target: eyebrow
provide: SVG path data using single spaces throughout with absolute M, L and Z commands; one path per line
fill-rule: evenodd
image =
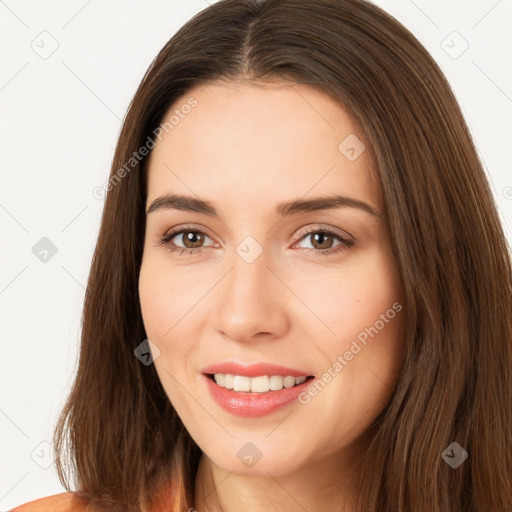
M 382 218 L 381 214 L 374 208 L 365 202 L 356 199 L 341 195 L 332 195 L 323 197 L 315 197 L 306 200 L 298 199 L 278 204 L 275 209 L 275 213 L 281 217 L 290 216 L 298 214 L 346 207 L 357 208 L 379 218 Z M 167 194 L 154 199 L 146 212 L 146 215 L 157 210 L 168 209 L 196 212 L 220 219 L 219 214 L 211 202 L 190 196 L 171 194 Z

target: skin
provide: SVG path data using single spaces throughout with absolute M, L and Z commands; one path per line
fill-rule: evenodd
M 186 427 L 203 452 L 195 482 L 195 510 L 200 511 L 296 511 L 353 510 L 351 475 L 355 475 L 354 464 L 371 439 L 370 425 L 391 399 L 403 363 L 405 307 L 386 323 L 349 362 L 305 405 L 296 401 L 262 418 L 241 418 L 225 411 L 209 396 L 201 370 L 209 364 L 229 360 L 242 363 L 269 362 L 297 368 L 319 379 L 350 347 L 359 334 L 371 326 L 397 302 L 404 307 L 396 265 L 384 219 L 352 206 L 299 214 L 280 219 L 273 210 L 278 203 L 294 199 L 340 194 L 368 203 L 382 215 L 383 207 L 377 179 L 373 179 L 368 149 L 352 162 L 337 147 L 350 133 L 365 141 L 345 109 L 330 97 L 309 86 L 279 82 L 254 85 L 219 83 L 193 88 L 174 104 L 169 113 L 194 96 L 198 105 L 158 141 L 150 157 L 146 210 L 155 198 L 167 193 L 191 195 L 214 202 L 221 220 L 198 213 L 165 208 L 148 213 L 139 287 L 141 306 L 146 333 L 161 352 L 154 363 L 166 393 Z M 167 232 L 184 224 L 205 233 L 201 253 L 180 255 L 159 242 Z M 235 250 L 246 236 L 252 236 L 262 248 L 262 255 L 249 264 Z M 334 252 L 344 243 L 337 238 L 318 239 L 303 231 L 330 228 L 355 241 L 355 245 Z M 263 455 L 252 467 L 246 467 L 236 454 L 247 441 L 253 443 Z M 171 241 L 183 249 L 198 246 L 180 234 Z M 322 248 L 334 251 L 329 255 L 312 254 Z

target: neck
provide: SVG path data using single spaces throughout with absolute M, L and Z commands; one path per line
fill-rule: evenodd
M 219 468 L 203 453 L 201 457 L 195 481 L 194 504 L 197 512 L 257 512 L 286 512 L 292 510 L 312 512 L 330 510 L 334 512 L 353 512 L 354 470 L 347 470 L 348 457 L 337 453 L 328 460 L 323 459 L 305 468 L 300 468 L 286 475 L 274 476 L 269 472 L 265 471 L 268 476 L 254 476 L 237 474 Z

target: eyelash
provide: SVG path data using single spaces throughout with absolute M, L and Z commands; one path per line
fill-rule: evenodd
M 309 235 L 319 233 L 331 235 L 342 243 L 333 249 L 315 249 L 305 248 L 303 249 L 317 256 L 326 256 L 333 255 L 345 250 L 349 249 L 355 245 L 354 240 L 342 236 L 338 233 L 327 228 L 320 229 L 314 229 L 302 234 L 301 236 L 294 245 Z M 167 234 L 160 240 L 159 244 L 167 246 L 168 250 L 172 253 L 179 251 L 180 255 L 186 254 L 190 255 L 201 252 L 203 248 L 192 249 L 177 247 L 173 244 L 171 244 L 171 240 L 175 237 L 186 232 L 200 233 L 210 238 L 207 234 L 200 230 L 188 226 L 184 226 Z

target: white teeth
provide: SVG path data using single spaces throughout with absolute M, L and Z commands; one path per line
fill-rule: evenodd
M 224 375 L 224 387 L 227 389 L 233 389 L 233 379 L 235 377 L 231 374 L 226 374 L 228 375 Z M 223 375 L 221 374 L 215 374 L 215 376 L 219 375 Z M 217 383 L 220 385 L 221 385 L 218 381 Z
M 260 377 L 255 377 L 251 379 L 247 377 L 248 380 L 250 380 L 250 391 L 253 392 L 268 392 L 269 390 L 269 377 L 267 376 L 258 376 Z
M 215 374 L 215 380 L 220 386 L 225 387 L 225 375 L 223 374 Z
M 283 378 L 284 377 L 275 375 L 270 377 L 270 382 L 269 384 L 270 390 L 274 390 L 273 391 L 282 389 L 283 387 Z
M 290 388 L 306 381 L 306 376 L 297 377 L 289 376 L 284 377 L 275 375 L 270 376 L 260 376 L 252 378 L 244 376 L 216 373 L 213 378 L 219 386 L 239 392 L 253 392 L 262 393 L 280 390 L 284 388 Z
M 233 379 L 233 390 L 238 391 L 242 391 L 246 392 L 250 391 L 251 387 L 251 378 L 243 376 L 234 376 Z
M 283 379 L 283 384 L 285 388 L 289 388 L 295 385 L 295 378 L 291 376 L 288 376 Z

